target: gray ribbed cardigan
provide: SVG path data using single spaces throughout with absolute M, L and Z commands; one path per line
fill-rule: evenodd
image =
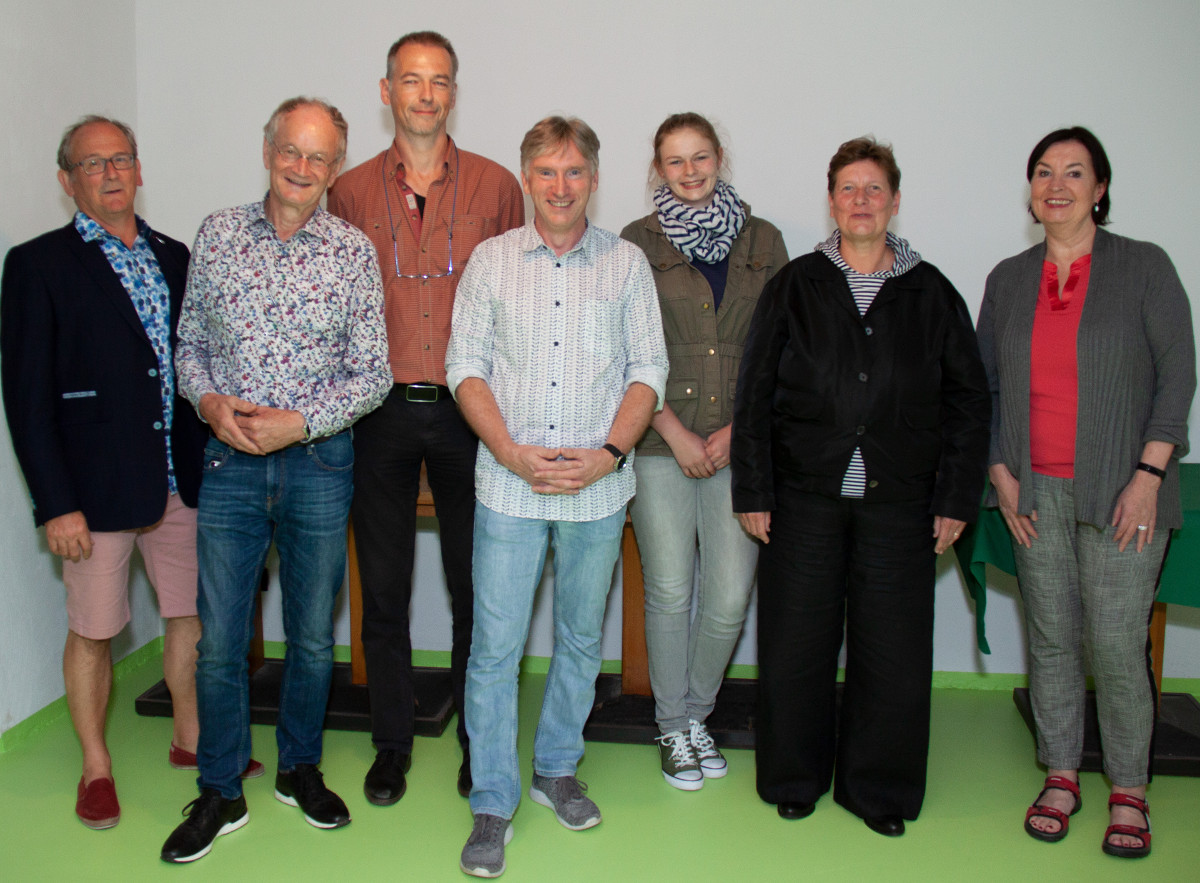
M 1101 527 L 1110 524 L 1118 496 L 1133 476 L 1146 441 L 1166 441 L 1176 446 L 1158 495 L 1157 526 L 1168 528 L 1182 527 L 1178 459 L 1188 452 L 1188 413 L 1196 385 L 1194 340 L 1188 297 L 1168 256 L 1159 246 L 1096 230 L 1089 282 L 1077 336 L 1078 376 L 1077 424 L 1074 490 L 1079 520 Z M 1033 321 L 1046 249 L 1043 242 L 997 265 L 988 278 L 978 324 L 978 339 L 993 399 L 990 464 L 1003 462 L 1020 483 L 1018 512 L 1027 515 L 1037 508 L 1030 479 L 1030 370 Z M 989 488 L 987 505 L 996 505 L 995 489 Z

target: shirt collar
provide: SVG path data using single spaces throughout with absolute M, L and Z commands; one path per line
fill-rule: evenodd
M 521 237 L 521 245 L 522 251 L 527 253 L 536 252 L 539 248 L 543 249 L 552 256 L 559 257 L 544 241 L 536 228 L 534 218 L 530 218 L 525 224 Z M 578 243 L 560 257 L 565 257 L 578 251 L 587 263 L 592 263 L 595 251 L 595 237 L 593 233 L 593 227 L 589 218 L 584 234 Z
M 885 278 L 900 276 L 912 269 L 921 261 L 920 255 L 912 249 L 908 241 L 896 235 L 890 231 L 886 232 L 886 244 L 893 252 L 894 258 L 893 265 L 889 269 L 869 274 L 859 274 L 847 264 L 840 254 L 840 230 L 835 229 L 830 237 L 824 242 L 817 245 L 815 250 L 824 253 L 843 273 L 864 276 L 875 276 Z
M 119 242 L 120 240 L 92 218 L 83 212 L 77 210 L 74 216 L 74 224 L 75 228 L 85 242 L 110 239 Z M 135 215 L 135 220 L 137 227 L 139 238 L 149 240 L 150 229 L 147 223 L 139 216 Z
M 406 171 L 398 148 L 394 138 L 385 154 L 385 169 L 388 173 L 389 177 L 403 181 L 406 176 Z M 453 153 L 456 148 L 452 138 L 447 133 L 447 141 L 442 160 L 444 177 L 448 182 L 453 180 L 454 168 L 450 161 Z
M 277 233 L 273 225 L 265 214 L 265 207 L 269 192 L 262 200 L 251 204 L 248 208 L 250 216 L 248 225 L 257 230 L 261 238 L 265 238 L 269 236 L 277 238 Z M 328 238 L 326 234 L 330 219 L 328 212 L 322 207 L 318 205 L 317 209 L 295 235 L 303 235 L 321 238 Z

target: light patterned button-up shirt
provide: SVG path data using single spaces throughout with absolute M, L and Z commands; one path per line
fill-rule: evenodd
M 382 286 L 374 246 L 360 230 L 320 209 L 289 240 L 281 241 L 265 215 L 263 201 L 212 213 L 201 226 L 193 250 L 178 336 L 176 364 L 180 392 L 196 406 L 208 392 L 233 395 L 260 405 L 299 411 L 305 418 L 311 438 L 337 433 L 380 404 L 392 386 L 382 308 Z
M 650 268 L 641 249 L 590 223 L 580 243 L 561 257 L 548 248 L 531 222 L 477 246 L 458 286 L 446 365 L 448 385 L 454 393 L 466 377 L 478 377 L 487 383 L 515 443 L 553 448 L 602 448 L 627 389 L 635 381 L 654 389 L 661 409 L 668 367 L 657 296 Z M 592 521 L 618 512 L 634 494 L 635 480 L 631 466 L 605 476 L 576 495 L 536 494 L 524 480 L 498 463 L 486 446 L 480 445 L 476 469 L 476 496 L 484 506 L 506 515 L 550 520 Z

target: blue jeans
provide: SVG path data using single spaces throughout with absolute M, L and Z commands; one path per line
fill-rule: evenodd
M 548 777 L 573 775 L 585 749 L 582 731 L 594 703 L 595 683 L 601 664 L 600 648 L 604 615 L 625 517 L 624 509 L 592 522 L 547 521 L 503 515 L 476 503 L 473 578 L 475 589 L 473 637 L 466 682 L 466 722 L 470 740 L 473 787 L 470 797 L 471 812 L 511 818 L 519 804 L 521 787 L 517 750 L 518 706 L 518 669 L 527 640 L 535 597 L 551 541 L 554 549 L 554 645 L 534 747 L 534 771 Z
M 758 544 L 744 532 L 732 510 L 729 468 L 707 479 L 692 479 L 683 474 L 673 456 L 642 456 L 635 461 L 638 493 L 630 506 L 645 578 L 645 626 L 650 680 L 655 699 L 655 717 L 662 734 L 687 729 L 689 720 L 705 721 L 710 714 L 744 622 L 759 554 Z M 692 597 L 698 543 L 700 578 L 693 618 Z
M 199 502 L 197 547 L 199 563 L 198 613 L 203 627 L 196 672 L 200 735 L 198 751 L 199 787 L 216 789 L 229 800 L 242 793 L 240 775 L 251 758 L 247 655 L 252 632 L 252 615 L 265 560 L 273 539 L 279 554 L 283 620 L 287 643 L 277 728 L 278 768 L 286 772 L 299 763 L 319 763 L 322 750 L 322 730 L 332 670 L 334 602 L 344 580 L 346 561 L 346 526 L 353 488 L 353 449 L 349 431 L 321 443 L 285 449 L 265 456 L 247 455 L 213 439 L 207 445 Z

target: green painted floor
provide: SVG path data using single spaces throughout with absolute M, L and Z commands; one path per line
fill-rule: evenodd
M 1193 881 L 1200 879 L 1200 779 L 1159 777 L 1148 792 L 1154 816 L 1154 853 L 1138 862 L 1106 857 L 1098 848 L 1106 822 L 1104 782 L 1098 774 L 1083 775 L 1084 809 L 1072 820 L 1070 837 L 1058 844 L 1037 843 L 1022 832 L 1023 810 L 1039 789 L 1031 739 L 1006 692 L 943 690 L 935 691 L 929 788 L 922 816 L 901 839 L 880 838 L 826 797 L 807 821 L 785 822 L 754 795 L 752 751 L 729 751 L 730 775 L 690 794 L 667 787 L 658 773 L 656 747 L 592 743 L 579 772 L 605 815 L 602 826 L 577 833 L 559 827 L 550 811 L 526 799 L 515 818 L 506 881 L 771 880 L 870 881 L 1111 880 Z M 217 841 L 211 854 L 190 866 L 167 866 L 157 859 L 160 846 L 195 793 L 193 774 L 168 768 L 169 720 L 135 716 L 132 700 L 161 676 L 153 661 L 118 681 L 108 728 L 123 819 L 115 829 L 88 831 L 72 815 L 80 752 L 65 717 L 32 741 L 0 756 L 0 881 L 130 880 L 464 880 L 456 861 L 472 824 L 467 803 L 453 788 L 460 757 L 451 727 L 440 739 L 418 739 L 407 797 L 390 809 L 370 806 L 361 793 L 361 779 L 374 755 L 366 733 L 328 732 L 323 766 L 327 783 L 347 800 L 354 822 L 342 830 L 320 831 L 305 824 L 298 810 L 273 800 L 274 742 L 271 728 L 254 727 L 255 756 L 267 763 L 268 775 L 247 783 L 250 824 Z M 521 754 L 528 786 L 531 742 L 544 677 L 534 674 L 523 681 Z

